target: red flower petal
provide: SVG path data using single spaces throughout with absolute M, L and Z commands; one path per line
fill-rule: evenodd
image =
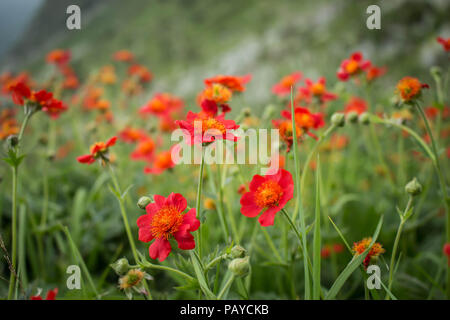
M 165 260 L 170 253 L 171 251 L 171 246 L 169 241 L 163 238 L 158 238 L 160 239 L 157 239 L 150 245 L 149 250 L 149 254 L 152 259 L 157 259 L 161 262 Z

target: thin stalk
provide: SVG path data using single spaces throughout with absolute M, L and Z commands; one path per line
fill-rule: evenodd
M 223 299 L 222 298 L 232 284 L 235 278 L 234 273 L 228 280 L 225 284 L 224 286 L 217 296 L 217 300 Z
M 333 132 L 336 127 L 336 126 L 332 125 L 321 135 L 311 151 L 309 153 L 304 164 L 301 177 L 300 188 L 300 192 L 303 192 L 306 179 L 306 174 L 309 170 L 308 169 L 309 166 L 313 156 L 316 152 L 319 147 L 326 138 Z M 298 212 L 299 203 L 296 199 L 294 212 L 292 217 L 294 221 L 296 220 Z
M 142 261 L 140 265 L 145 268 L 155 269 L 167 271 L 175 273 L 189 280 L 193 280 L 195 279 L 191 276 L 177 269 L 172 268 L 167 266 L 161 265 L 153 264 L 147 261 L 143 262 Z
M 139 258 L 134 240 L 131 231 L 127 214 L 125 208 L 119 183 L 114 170 L 110 163 L 108 161 L 107 165 L 109 169 L 112 181 L 117 193 L 116 197 L 119 203 L 121 213 L 123 221 L 128 238 L 132 251 L 133 256 L 136 264 L 139 262 Z M 152 297 L 148 287 L 147 283 L 144 278 L 143 281 L 149 299 L 152 299 Z M 143 296 L 147 297 L 147 295 Z
M 446 243 L 450 243 L 450 219 L 449 204 L 450 200 L 447 193 L 447 187 L 442 168 L 440 164 L 438 150 L 431 128 L 427 118 L 420 104 L 417 101 L 415 104 L 425 124 L 427 132 L 431 140 L 432 148 L 434 154 L 435 160 L 434 162 L 438 177 L 443 197 L 444 204 L 446 212 Z M 450 298 L 450 263 L 447 268 L 447 284 L 446 288 L 447 298 Z
M 305 220 L 305 216 L 301 209 L 302 208 L 301 199 L 300 181 L 299 180 L 300 172 L 298 160 L 298 148 L 296 138 L 294 138 L 293 149 L 294 155 L 295 169 L 295 173 L 296 199 L 298 203 L 298 209 L 297 209 L 300 214 L 300 226 L 303 237 L 302 236 L 303 250 L 304 278 L 305 282 L 305 292 L 304 296 L 305 300 L 310 299 L 310 281 L 309 274 L 308 257 L 306 233 Z M 291 90 L 290 94 L 291 100 L 291 108 L 292 134 L 293 137 L 297 137 L 296 133 L 295 112 L 293 100 L 293 88 L 291 85 Z M 294 228 L 295 226 L 292 221 L 288 219 Z M 294 214 L 296 214 L 296 210 Z M 293 229 L 296 230 L 296 228 Z
M 389 273 L 388 287 L 389 291 L 390 291 L 392 287 L 393 279 L 395 264 L 395 259 L 400 239 L 404 224 L 407 220 L 403 217 L 407 214 L 411 207 L 413 198 L 411 195 L 401 218 L 394 243 L 393 249 L 390 262 Z M 387 294 L 385 299 L 389 300 L 390 296 Z
M 62 228 L 67 238 L 70 245 L 75 256 L 82 268 L 85 273 L 89 283 L 97 298 L 100 299 L 100 295 L 98 293 L 96 288 L 89 271 L 77 247 L 73 241 L 71 235 L 67 226 L 62 227 Z
M 201 202 L 201 198 L 203 183 L 204 160 L 204 152 L 202 147 L 201 154 L 201 162 L 199 172 L 198 181 L 198 185 L 196 203 L 196 213 L 198 219 L 200 216 Z M 198 244 L 198 253 L 201 258 L 202 255 L 202 239 L 201 232 L 202 226 L 200 225 L 198 232 L 197 242 Z
M 11 271 L 8 294 L 8 300 L 12 300 L 15 284 L 15 277 L 14 273 L 16 268 L 17 250 L 17 237 L 16 233 L 17 227 L 17 171 L 18 167 L 14 166 L 12 168 L 12 251 L 11 264 L 14 271 Z

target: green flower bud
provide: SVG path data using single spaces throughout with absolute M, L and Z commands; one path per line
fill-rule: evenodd
M 119 276 L 123 276 L 124 275 L 129 271 L 130 267 L 128 260 L 126 258 L 122 258 L 111 264 L 110 265 L 113 269 Z
M 148 196 L 144 196 L 140 198 L 137 203 L 137 206 L 141 209 L 145 210 L 146 206 L 152 202 L 151 198 L 147 197 Z
M 409 194 L 413 196 L 419 195 L 422 191 L 422 186 L 415 177 L 414 179 L 409 182 L 405 187 L 405 191 Z
M 242 258 L 246 256 L 247 254 L 247 250 L 244 248 L 238 245 L 235 245 L 231 250 L 230 254 L 232 259 Z
M 347 122 L 352 123 L 356 123 L 358 120 L 358 114 L 355 112 L 353 111 L 348 113 L 346 118 Z
M 18 145 L 19 141 L 18 136 L 16 135 L 12 135 L 8 136 L 6 141 L 8 150 L 9 149 L 12 148 L 14 148 Z
M 366 112 L 365 112 L 361 114 L 358 119 L 360 124 L 367 125 L 370 123 L 370 115 Z
M 336 126 L 343 127 L 345 124 L 345 115 L 342 113 L 334 113 L 331 118 L 331 120 L 332 124 Z
M 240 277 L 244 277 L 248 274 L 250 269 L 249 256 L 247 256 L 243 258 L 238 258 L 231 261 L 228 266 L 229 270 L 236 276 Z
M 268 105 L 265 109 L 263 113 L 262 118 L 263 120 L 267 120 L 273 118 L 273 116 L 275 116 L 277 110 L 275 106 L 273 105 Z
M 430 68 L 430 73 L 434 78 L 438 78 L 438 79 L 442 78 L 442 70 L 441 68 L 437 66 L 434 66 Z

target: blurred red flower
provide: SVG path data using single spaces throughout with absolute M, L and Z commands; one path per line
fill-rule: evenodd
M 450 38 L 445 38 L 447 39 L 440 37 L 438 37 L 437 40 L 440 44 L 442 44 L 443 47 L 445 51 L 449 51 L 450 49 Z
M 251 74 L 247 74 L 249 75 L 241 76 L 219 75 L 209 78 L 205 79 L 204 82 L 207 86 L 211 86 L 212 84 L 217 83 L 222 85 L 226 87 L 232 91 L 242 92 L 246 90 L 244 85 L 246 84 L 251 80 L 252 76 Z
M 298 71 L 285 76 L 276 84 L 272 87 L 272 92 L 277 95 L 281 97 L 285 96 L 289 94 L 290 94 L 291 88 L 293 85 L 294 87 L 296 83 L 300 81 L 302 77 L 302 73 Z
M 216 138 L 226 140 L 237 141 L 238 138 L 230 131 L 240 127 L 232 120 L 226 120 L 224 114 L 219 115 L 214 117 L 210 116 L 204 112 L 194 113 L 189 111 L 185 120 L 178 120 L 174 122 L 182 129 L 183 129 L 187 137 L 191 137 L 188 143 L 193 144 L 214 142 Z M 201 125 L 201 131 L 199 130 Z
M 169 151 L 163 151 L 158 153 L 155 157 L 153 161 L 153 165 L 152 167 L 148 166 L 144 168 L 144 173 L 152 174 L 156 174 L 156 175 L 160 174 L 166 170 L 173 168 L 176 164 L 172 161 L 171 154 L 171 150 L 167 150 Z
M 368 108 L 365 100 L 358 97 L 352 97 L 348 103 L 346 105 L 344 111 L 344 113 L 356 112 L 359 115 L 367 111 Z
M 93 144 L 90 148 L 90 154 L 83 155 L 78 157 L 77 160 L 78 162 L 88 164 L 92 164 L 96 159 L 101 158 L 102 158 L 102 160 L 108 159 L 106 157 L 110 147 L 115 145 L 117 138 L 115 136 L 111 138 L 105 143 L 106 142 L 97 142 Z
M 49 290 L 47 293 L 45 300 L 55 300 L 56 296 L 58 292 L 58 288 L 54 288 L 53 290 Z M 40 291 L 37 295 L 33 296 L 30 297 L 30 300 L 43 300 L 43 299 L 40 294 Z
M 368 60 L 364 61 L 363 56 L 361 52 L 354 52 L 349 59 L 343 60 L 337 73 L 337 77 L 342 81 L 347 81 L 351 77 L 358 74 L 363 71 L 365 71 L 371 66 L 371 62 Z

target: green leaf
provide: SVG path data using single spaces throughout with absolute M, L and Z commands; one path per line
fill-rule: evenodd
M 191 249 L 190 253 L 191 259 L 197 279 L 199 283 L 200 287 L 202 291 L 205 295 L 207 299 L 214 300 L 216 299 L 216 297 L 212 291 L 210 290 L 203 272 L 202 269 L 200 262 L 194 252 Z
M 376 229 L 372 237 L 372 241 L 366 250 L 361 254 L 353 257 L 353 258 L 346 267 L 341 273 L 333 284 L 329 291 L 325 297 L 326 300 L 336 299 L 335 298 L 346 281 L 350 276 L 361 264 L 364 260 L 373 244 L 375 243 L 378 237 L 383 221 L 383 216 L 381 216 Z

